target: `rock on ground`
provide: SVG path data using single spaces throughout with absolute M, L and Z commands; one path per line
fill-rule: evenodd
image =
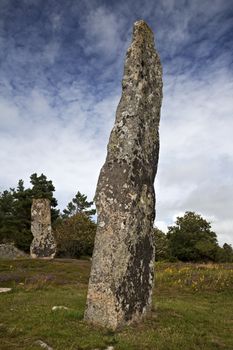
M 1 286 L 0 291 L 0 293 L 4 293 L 9 292 L 13 289 L 11 288 L 2 288 Z
M 53 306 L 52 309 L 52 311 L 61 310 L 68 310 L 68 307 L 64 306 Z
M 101 170 L 98 182 L 95 199 L 98 216 L 98 224 L 89 283 L 85 320 L 91 323 L 114 329 L 121 327 L 134 321 L 138 321 L 150 309 L 154 271 L 154 238 L 152 230 L 155 214 L 155 208 L 154 179 L 156 175 L 159 151 L 159 126 L 162 97 L 162 70 L 159 57 L 154 47 L 154 39 L 152 31 L 144 21 L 139 21 L 134 24 L 132 44 L 127 51 L 122 84 L 122 96 L 117 109 L 115 123 L 110 136 L 106 161 Z
M 27 257 L 27 254 L 26 254 L 17 248 L 15 247 L 13 243 L 6 243 L 4 244 L 0 244 L 0 259 L 13 259 L 21 257 Z
M 36 340 L 34 344 L 39 346 L 44 349 L 48 350 L 52 350 L 54 349 L 47 344 L 41 340 Z

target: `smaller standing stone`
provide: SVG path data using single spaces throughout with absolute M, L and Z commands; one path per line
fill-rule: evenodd
M 31 231 L 34 238 L 31 244 L 30 253 L 32 258 L 54 258 L 56 251 L 56 245 L 52 231 L 51 224 L 51 212 L 50 203 L 49 199 L 42 198 L 44 199 L 33 199 L 31 210 Z

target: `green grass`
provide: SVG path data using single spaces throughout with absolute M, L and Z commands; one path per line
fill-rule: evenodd
M 83 322 L 83 318 L 90 265 L 90 261 L 64 260 L 51 260 L 29 260 L 0 261 L 0 287 L 13 287 L 12 292 L 0 294 L 0 350 L 24 349 L 36 350 L 41 349 L 34 341 L 41 339 L 55 350 L 83 350 L 106 349 L 108 345 L 113 345 L 115 350 L 196 350 L 233 349 L 233 264 L 207 265 L 156 263 L 156 278 L 152 312 L 142 323 L 127 327 L 123 330 L 115 333 L 111 331 L 89 326 Z M 68 306 L 68 310 L 51 311 L 54 305 Z

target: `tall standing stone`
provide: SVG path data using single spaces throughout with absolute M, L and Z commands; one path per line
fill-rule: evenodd
M 98 216 L 98 224 L 89 283 L 85 319 L 91 323 L 114 329 L 138 320 L 150 309 L 152 293 L 154 269 L 154 239 L 152 229 L 155 216 L 155 207 L 154 180 L 157 168 L 159 149 L 159 130 L 160 111 L 162 99 L 162 70 L 159 57 L 154 47 L 154 39 L 152 31 L 144 21 L 138 21 L 134 24 L 132 44 L 127 51 L 122 84 L 122 96 L 117 109 L 115 123 L 110 136 L 106 161 L 101 170 L 98 182 L 95 199 Z
M 31 210 L 31 231 L 34 237 L 30 248 L 31 258 L 53 258 L 56 252 L 56 245 L 52 231 L 51 224 L 51 212 L 50 203 L 49 199 L 42 198 L 44 199 L 33 199 Z

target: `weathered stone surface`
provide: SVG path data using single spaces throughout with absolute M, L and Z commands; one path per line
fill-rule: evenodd
M 13 259 L 21 257 L 27 257 L 27 254 L 26 254 L 17 248 L 15 247 L 13 243 L 6 243 L 4 244 L 0 244 L 0 259 Z
M 51 226 L 51 215 L 50 200 L 42 198 L 44 199 L 33 199 L 31 210 L 31 231 L 34 237 L 30 248 L 31 258 L 54 258 L 56 251 L 56 245 L 52 231 Z
M 98 224 L 87 298 L 87 304 L 85 318 L 88 322 L 115 329 L 132 322 L 140 320 L 150 307 L 151 303 L 154 269 L 154 246 L 152 228 L 155 215 L 155 197 L 153 184 L 157 169 L 159 146 L 159 136 L 158 132 L 162 97 L 162 70 L 159 57 L 154 47 L 154 39 L 152 31 L 144 21 L 139 21 L 134 24 L 132 43 L 127 52 L 122 85 L 122 96 L 117 109 L 115 124 L 110 136 L 106 161 L 100 172 L 95 199 L 98 216 Z

